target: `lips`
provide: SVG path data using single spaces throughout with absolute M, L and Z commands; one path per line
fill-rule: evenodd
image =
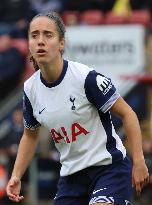
M 46 50 L 42 49 L 38 49 L 37 51 L 37 55 L 38 57 L 42 57 L 46 56 Z
M 39 54 L 43 54 L 47 52 L 43 49 L 40 49 L 36 52 Z

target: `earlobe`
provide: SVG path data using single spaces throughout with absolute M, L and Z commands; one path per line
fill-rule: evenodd
M 64 46 L 64 42 L 61 42 L 61 48 L 63 51 Z
M 59 50 L 61 53 L 64 49 L 64 44 L 60 46 Z
M 63 40 L 61 40 L 60 44 L 63 50 L 65 43 L 65 41 Z
M 63 54 L 65 45 L 65 40 L 62 39 L 60 42 L 59 50 L 61 54 Z

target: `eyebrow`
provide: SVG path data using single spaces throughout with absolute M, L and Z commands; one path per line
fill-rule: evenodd
M 41 31 L 46 34 L 53 34 L 54 32 L 46 30 Z M 29 33 L 31 34 L 36 34 L 40 32 L 39 30 L 35 30 L 31 32 Z

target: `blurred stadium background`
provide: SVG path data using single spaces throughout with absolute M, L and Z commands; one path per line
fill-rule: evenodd
M 132 205 L 152 205 L 152 0 L 79 0 L 75 1 L 69 0 L 6 0 L 0 2 L 0 205 L 12 205 L 13 203 L 6 198 L 5 187 L 11 173 L 18 148 L 18 144 L 22 135 L 23 130 L 22 113 L 22 95 L 23 83 L 34 71 L 28 59 L 27 34 L 28 24 L 32 17 L 38 13 L 43 11 L 54 10 L 60 13 L 67 27 L 66 46 L 64 57 L 73 60 L 79 61 L 87 64 L 102 73 L 107 75 L 112 78 L 117 88 L 120 93 L 134 110 L 137 114 L 141 125 L 143 140 L 143 146 L 146 162 L 148 166 L 151 177 L 150 184 L 144 188 L 139 199 L 134 194 Z M 60 168 L 59 155 L 50 139 L 48 131 L 41 127 L 40 132 L 40 141 L 33 161 L 23 178 L 22 187 L 22 191 L 25 198 L 21 204 L 24 205 L 44 205 L 51 204 L 51 201 L 55 195 L 57 182 Z M 113 116 L 114 125 L 130 154 L 130 148 L 123 130 L 122 125 L 120 120 Z

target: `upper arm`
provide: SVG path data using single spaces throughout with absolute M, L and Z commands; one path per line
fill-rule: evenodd
M 132 108 L 128 105 L 122 97 L 119 97 L 113 105 L 110 110 L 112 113 L 122 118 L 126 116 L 127 115 L 129 115 L 133 113 L 133 112 Z
M 87 98 L 96 108 L 104 113 L 106 113 L 112 106 L 115 102 L 120 96 L 115 87 L 111 81 L 111 79 L 106 77 L 103 75 L 95 71 L 91 71 L 87 76 L 85 82 L 85 90 Z
M 25 92 L 24 91 L 23 98 L 23 110 L 24 126 L 28 129 L 33 130 L 37 129 L 40 125 L 40 124 L 36 119 L 33 114 L 33 109 L 30 101 Z
M 39 129 L 33 130 L 27 129 L 29 128 L 24 127 L 24 131 L 23 135 L 29 138 L 37 139 L 39 135 L 38 132 L 39 134 Z

